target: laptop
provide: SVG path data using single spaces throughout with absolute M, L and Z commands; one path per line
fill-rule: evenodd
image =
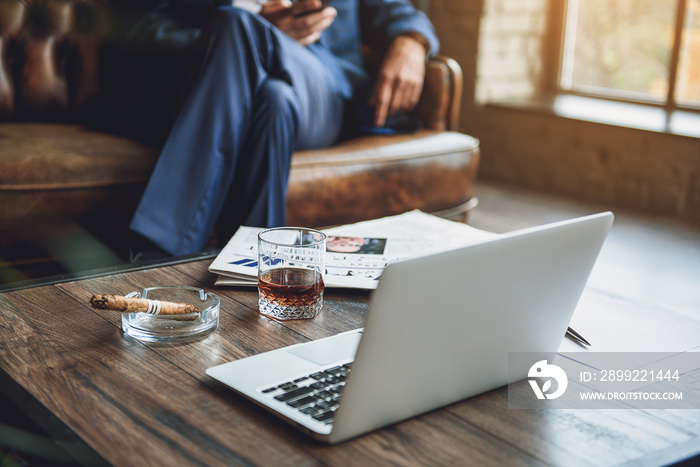
M 459 249 L 389 265 L 381 276 L 378 288 L 371 295 L 364 328 L 259 354 L 209 368 L 207 374 L 321 441 L 337 443 L 508 384 L 508 352 L 529 352 L 556 353 L 613 220 L 612 213 L 606 212 L 505 234 L 488 241 Z

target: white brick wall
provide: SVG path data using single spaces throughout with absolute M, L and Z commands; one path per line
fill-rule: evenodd
M 541 51 L 546 22 L 547 0 L 485 0 L 479 39 L 477 69 L 476 100 L 477 104 L 484 104 L 494 100 L 521 98 L 527 98 L 537 92 L 542 64 Z

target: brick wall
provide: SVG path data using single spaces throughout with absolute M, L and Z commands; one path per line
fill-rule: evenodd
M 604 204 L 612 208 L 619 207 L 650 213 L 672 216 L 700 224 L 700 139 L 631 129 L 562 118 L 551 114 L 508 107 L 508 103 L 539 95 L 543 88 L 543 52 L 547 45 L 548 0 L 423 0 L 423 5 L 436 26 L 442 45 L 442 52 L 456 59 L 462 67 L 465 75 L 465 90 L 462 107 L 461 130 L 480 138 L 482 150 L 481 179 L 503 182 Z
M 441 53 L 457 60 L 463 69 L 464 75 L 463 111 L 461 115 L 462 127 L 469 127 L 471 123 L 470 119 L 474 114 L 473 109 L 475 104 L 476 88 L 476 66 L 478 54 L 478 42 L 484 0 L 428 0 L 427 7 L 427 12 L 434 24 L 441 43 Z
M 493 101 L 526 98 L 537 92 L 536 86 L 540 81 L 542 65 L 541 46 L 546 24 L 546 0 L 491 0 L 485 2 L 480 31 L 477 64 L 476 102 L 481 104 Z

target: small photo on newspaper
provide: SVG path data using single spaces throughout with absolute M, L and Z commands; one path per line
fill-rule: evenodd
M 391 259 L 384 256 L 388 240 L 384 238 L 354 237 L 348 236 L 336 236 L 328 235 L 326 246 L 326 276 L 337 278 L 340 283 L 345 282 L 345 286 L 351 286 L 353 278 L 375 281 L 379 278 Z M 371 284 L 357 287 L 373 287 L 375 284 Z
M 387 239 L 383 238 L 371 238 L 340 236 L 328 236 L 326 243 L 326 252 L 331 253 L 356 254 L 368 254 L 383 255 L 387 244 Z

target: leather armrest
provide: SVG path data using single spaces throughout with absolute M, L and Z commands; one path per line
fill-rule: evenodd
M 431 59 L 427 65 L 423 93 L 417 106 L 412 113 L 422 121 L 426 129 L 443 131 L 448 130 L 456 130 L 458 126 L 463 84 L 463 77 L 461 68 L 455 60 L 447 57 L 438 55 Z

